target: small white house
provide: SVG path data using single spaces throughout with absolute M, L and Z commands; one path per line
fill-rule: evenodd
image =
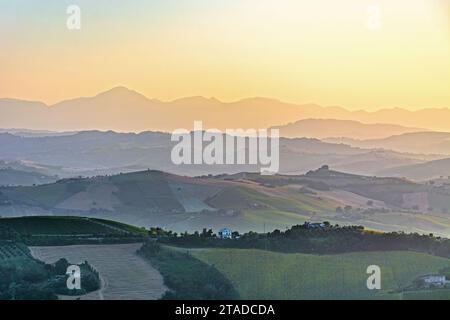
M 221 239 L 232 239 L 232 230 L 227 228 L 224 228 L 220 230 L 218 234 Z

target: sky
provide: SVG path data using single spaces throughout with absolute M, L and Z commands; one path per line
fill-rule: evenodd
M 371 110 L 398 107 L 413 110 L 432 107 L 450 107 L 450 0 L 159 0 L 70 0 L 0 0 L 0 97 L 42 101 L 49 104 L 76 97 L 93 95 L 119 85 L 135 90 L 151 98 L 170 100 L 188 96 L 214 97 L 223 101 L 234 101 L 249 97 L 269 97 L 289 102 L 341 106 L 354 110 L 360 109 Z M 81 30 L 69 30 L 65 24 L 69 16 L 66 12 L 67 6 L 76 4 L 81 9 Z

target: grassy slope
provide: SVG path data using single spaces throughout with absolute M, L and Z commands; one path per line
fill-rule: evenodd
M 336 204 L 324 199 L 320 200 L 314 197 L 302 194 L 287 187 L 279 187 L 275 189 L 251 185 L 237 184 L 238 185 L 223 190 L 207 201 L 209 205 L 217 208 L 228 209 L 239 209 L 242 213 L 233 218 L 228 217 L 228 222 L 224 223 L 222 227 L 226 226 L 243 231 L 263 231 L 262 227 L 265 223 L 267 229 L 281 229 L 310 220 L 315 213 L 321 215 L 327 212 L 334 212 Z M 261 205 L 259 208 L 251 208 L 255 204 Z
M 21 187 L 13 188 L 3 191 L 8 195 L 10 195 L 12 199 L 17 200 L 27 205 L 44 206 L 42 207 L 50 208 L 65 200 L 74 194 L 85 190 L 89 183 L 84 180 L 74 180 L 76 181 L 61 182 L 33 187 Z
M 127 232 L 142 234 L 146 232 L 141 229 L 121 223 L 99 219 L 95 219 L 79 217 L 38 216 L 40 217 L 1 218 L 0 219 L 0 227 L 7 227 L 13 229 L 17 232 L 24 235 L 61 235 L 84 234 L 114 234 L 121 235 Z
M 450 266 L 450 260 L 419 253 L 409 252 L 386 252 L 358 253 L 320 256 L 303 254 L 285 254 L 255 250 L 223 249 L 192 250 L 192 254 L 199 259 L 213 265 L 231 281 L 243 299 L 390 299 L 435 297 L 450 298 L 450 291 L 417 292 L 405 294 L 391 292 L 409 285 L 417 276 L 437 272 L 442 268 Z M 370 265 L 380 265 L 382 273 L 382 291 L 369 291 L 366 286 L 367 275 L 366 268 Z

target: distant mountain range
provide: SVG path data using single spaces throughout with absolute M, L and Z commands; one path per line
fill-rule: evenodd
M 410 165 L 397 167 L 386 169 L 381 171 L 380 174 L 388 176 L 399 177 L 407 177 L 410 179 L 419 180 L 417 181 L 424 180 L 422 181 L 442 178 L 449 179 L 448 183 L 450 183 L 450 158 L 444 159 L 432 161 L 420 164 Z
M 379 139 L 360 140 L 345 138 L 333 138 L 325 139 L 323 140 L 332 143 L 341 143 L 357 147 L 374 149 L 372 148 L 391 150 L 399 152 L 405 152 L 429 154 L 435 154 L 450 155 L 450 133 L 446 132 L 416 132 L 414 133 L 408 133 L 392 136 L 387 138 Z
M 123 87 L 117 87 L 93 97 L 80 98 L 64 101 L 51 106 L 38 102 L 32 102 L 13 99 L 0 99 L 0 128 L 24 128 L 38 130 L 71 131 L 92 130 L 112 130 L 124 132 L 137 132 L 149 130 L 170 132 L 178 128 L 192 129 L 193 120 L 202 120 L 207 128 L 265 128 L 290 123 L 294 120 L 311 119 L 325 119 L 350 120 L 370 124 L 381 124 L 385 123 L 410 127 L 405 129 L 391 126 L 389 130 L 405 130 L 409 132 L 418 128 L 437 131 L 450 131 L 450 109 L 429 108 L 417 111 L 410 111 L 398 108 L 380 110 L 375 112 L 359 111 L 349 111 L 341 107 L 324 107 L 313 104 L 298 105 L 265 98 L 251 98 L 229 103 L 222 102 L 213 98 L 191 97 L 165 102 L 148 98 L 136 92 Z
M 0 128 L 0 133 L 8 133 L 12 134 L 16 136 L 27 137 L 40 137 L 55 136 L 70 135 L 75 133 L 77 132 L 62 132 L 43 130 L 18 129 L 14 128 Z
M 443 159 L 450 158 L 450 133 L 429 130 L 450 130 L 450 109 L 427 109 L 414 112 L 401 109 L 388 109 L 375 112 L 349 111 L 339 107 L 323 107 L 313 104 L 297 105 L 266 98 L 252 98 L 226 104 L 213 98 L 192 97 L 166 102 L 148 98 L 136 92 L 123 87 L 117 87 L 96 96 L 69 100 L 50 106 L 43 103 L 0 98 L 0 127 L 17 129 L 0 129 L 0 159 L 21 165 L 17 167 L 1 167 L 16 170 L 8 173 L 4 172 L 4 177 L 22 176 L 19 185 L 34 184 L 35 178 L 30 173 L 45 176 L 71 177 L 80 175 L 89 176 L 144 170 L 148 168 L 187 176 L 259 171 L 260 167 L 253 165 L 174 165 L 170 160 L 170 153 L 174 145 L 168 132 L 178 128 L 192 130 L 193 122 L 201 119 L 204 123 L 204 129 L 213 128 L 224 130 L 228 128 L 279 128 L 283 137 L 280 142 L 280 174 L 302 174 L 318 166 L 326 164 L 344 172 L 367 175 L 397 176 L 423 180 L 447 175 L 450 170 L 450 165 Z M 119 133 L 112 130 L 141 133 Z M 10 184 L 10 178 L 5 178 L 4 183 Z
M 323 139 L 333 137 L 345 137 L 350 139 L 354 138 L 361 139 L 378 139 L 406 133 L 419 132 L 428 131 L 420 128 L 412 128 L 388 124 L 365 124 L 357 121 L 328 119 L 304 119 L 294 123 L 290 123 L 286 125 L 273 127 L 280 130 L 280 136 L 292 138 L 302 138 L 300 137 Z
M 59 179 L 58 176 L 52 174 L 52 172 L 55 172 L 54 168 L 36 165 L 33 165 L 32 163 L 24 161 L 5 161 L 0 159 L 0 186 L 26 186 L 37 185 L 55 182 Z

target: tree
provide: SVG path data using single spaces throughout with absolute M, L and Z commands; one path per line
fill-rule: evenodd
M 65 258 L 63 258 L 59 260 L 55 263 L 55 273 L 58 275 L 65 275 L 70 264 L 69 263 Z

